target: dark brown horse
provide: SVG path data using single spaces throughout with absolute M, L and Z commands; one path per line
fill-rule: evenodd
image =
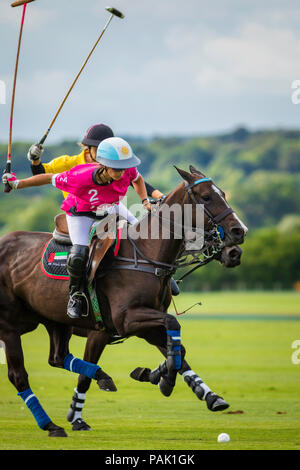
M 68 283 L 45 277 L 40 268 L 40 261 L 43 248 L 52 235 L 44 233 L 14 232 L 0 238 L 0 338 L 5 344 L 9 378 L 43 430 L 48 430 L 50 436 L 66 436 L 64 430 L 53 423 L 41 406 L 37 398 L 30 388 L 25 368 L 20 335 L 34 330 L 40 322 L 45 325 L 50 337 L 50 347 L 49 364 L 55 367 L 63 368 L 97 381 L 100 389 L 115 391 L 112 379 L 94 364 L 73 357 L 69 350 L 69 343 L 73 326 L 97 331 L 96 322 L 92 315 L 85 319 L 71 320 L 66 314 L 68 295 Z M 120 261 L 118 269 L 110 271 L 103 279 L 97 280 L 96 288 L 101 305 L 107 335 L 115 334 L 123 338 L 135 335 L 144 339 L 160 349 L 167 359 L 165 363 L 152 373 L 145 369 L 138 371 L 136 378 L 153 382 L 159 381 L 161 391 L 166 395 L 170 394 L 175 384 L 176 376 L 183 364 L 185 352 L 180 340 L 180 326 L 176 318 L 166 312 L 171 300 L 169 285 L 170 271 L 166 270 L 166 275 L 155 276 L 153 272 L 132 271 L 120 268 L 125 263 Z M 192 173 L 178 170 L 185 182 L 181 184 L 166 197 L 165 205 L 179 204 L 183 210 L 188 202 L 194 207 L 198 204 L 203 204 L 205 208 L 205 224 L 217 223 L 221 225 L 224 231 L 226 245 L 243 244 L 245 227 L 227 204 L 224 193 L 215 186 L 212 181 L 192 169 Z M 182 248 L 183 240 L 172 237 L 168 240 L 152 239 L 136 241 L 137 250 L 157 266 L 171 266 Z M 124 239 L 121 244 L 119 255 L 125 258 L 132 258 L 133 245 L 129 239 Z M 207 404 L 210 408 L 223 406 L 222 401 L 217 395 L 204 389 Z M 159 210 L 156 217 L 151 216 L 151 221 L 159 218 Z

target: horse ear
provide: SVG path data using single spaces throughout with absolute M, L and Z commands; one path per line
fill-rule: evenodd
M 202 176 L 204 176 L 204 174 L 202 173 L 193 166 L 191 164 L 189 167 L 191 173 Z
M 189 183 L 190 185 L 193 181 L 193 176 L 189 173 L 184 170 L 177 168 L 174 164 L 174 167 L 183 179 Z

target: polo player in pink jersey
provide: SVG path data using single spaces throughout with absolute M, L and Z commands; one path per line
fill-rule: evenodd
M 88 246 L 90 229 L 96 217 L 97 209 L 104 205 L 108 212 L 114 212 L 127 219 L 132 224 L 138 221 L 121 202 L 131 183 L 146 209 L 151 211 L 151 206 L 148 199 L 144 180 L 135 168 L 142 162 L 134 155 L 130 146 L 124 139 L 117 137 L 111 137 L 102 141 L 97 150 L 96 164 L 83 164 L 72 168 L 71 170 L 56 174 L 51 173 L 39 174 L 19 181 L 14 174 L 5 173 L 2 179 L 3 183 L 8 183 L 14 189 L 51 184 L 57 188 L 69 193 L 67 197 L 62 204 L 61 208 L 65 211 L 71 240 L 73 245 L 68 258 L 67 267 L 70 278 L 70 297 L 67 310 L 68 315 L 72 318 L 79 318 L 87 314 L 88 304 L 84 291 L 86 282 L 86 266 L 89 250 Z

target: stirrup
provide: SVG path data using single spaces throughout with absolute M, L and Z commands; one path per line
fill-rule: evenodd
M 82 308 L 79 316 L 74 316 L 69 314 L 69 309 L 68 307 L 67 309 L 67 313 L 70 318 L 84 318 L 88 316 L 89 314 L 89 303 L 87 298 L 84 292 L 81 292 L 79 291 L 72 294 L 69 299 L 68 306 L 69 307 L 69 303 L 71 302 L 76 303 L 76 301 L 81 301 L 81 299 L 84 299 L 86 313 L 83 313 L 83 312 Z

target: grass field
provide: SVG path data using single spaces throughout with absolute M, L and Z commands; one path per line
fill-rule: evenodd
M 213 413 L 207 410 L 206 405 L 196 397 L 179 376 L 172 396 L 168 398 L 162 396 L 157 388 L 152 385 L 133 381 L 129 376 L 131 370 L 138 366 L 156 367 L 163 360 L 158 351 L 141 340 L 133 338 L 122 344 L 107 347 L 100 361 L 102 368 L 113 377 L 118 388 L 118 393 L 100 392 L 95 382 L 88 393 L 83 418 L 93 427 L 90 432 L 73 432 L 66 420 L 66 415 L 77 379 L 76 375 L 66 371 L 51 368 L 47 363 L 49 339 L 43 327 L 23 337 L 25 360 L 31 387 L 54 422 L 64 427 L 68 434 L 68 438 L 48 438 L 46 433 L 40 430 L 14 388 L 8 381 L 6 365 L 0 365 L 0 449 L 62 449 L 128 450 L 140 449 L 163 450 L 246 449 L 300 449 L 300 364 L 296 365 L 291 362 L 293 340 L 300 339 L 300 295 L 295 293 L 230 293 L 215 293 L 183 294 L 176 299 L 177 309 L 181 310 L 200 300 L 204 303 L 192 309 L 191 313 L 178 317 L 182 327 L 182 338 L 187 351 L 187 359 L 192 367 L 212 389 L 224 397 L 232 405 L 225 412 Z M 73 354 L 82 357 L 85 340 L 73 336 L 70 348 Z M 217 435 L 222 432 L 230 433 L 231 439 L 229 443 L 217 444 Z

